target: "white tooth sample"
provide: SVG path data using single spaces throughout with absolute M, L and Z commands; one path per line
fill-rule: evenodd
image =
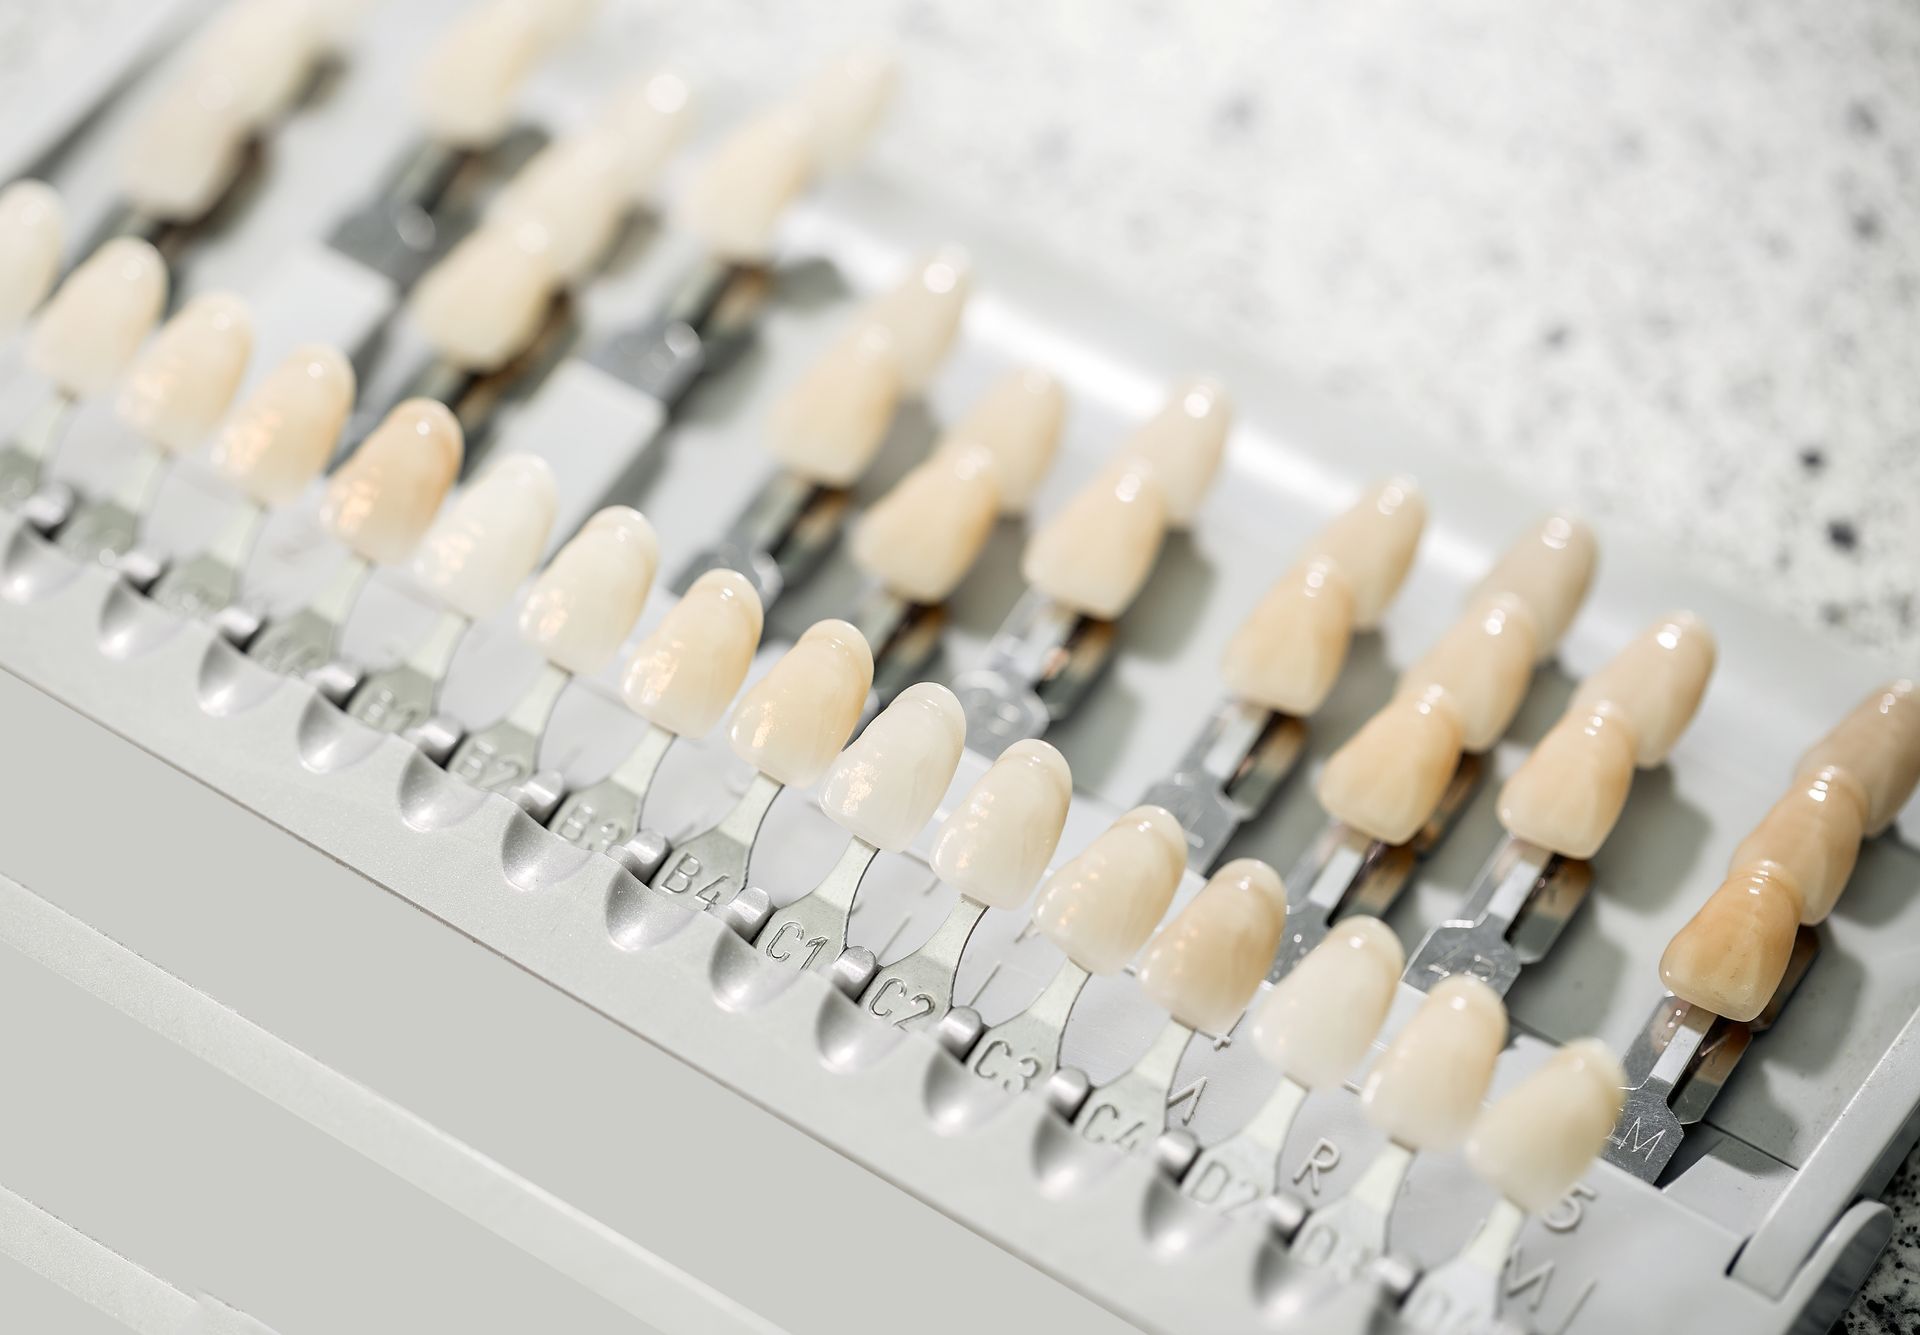
M 1507 1032 L 1506 1010 L 1499 996 L 1482 981 L 1467 975 L 1453 975 L 1441 981 L 1370 1069 L 1361 1087 L 1361 1101 L 1369 1121 L 1396 1143 L 1412 1151 L 1442 1151 L 1456 1148 L 1468 1133 L 1479 1111 Z
M 1510 594 L 1481 596 L 1429 651 L 1400 677 L 1399 694 L 1416 693 L 1435 685 L 1443 687 L 1459 707 L 1463 727 L 1462 747 L 1469 753 L 1485 753 L 1503 734 L 1526 695 L 1536 661 L 1535 638 L 1530 612 L 1519 598 Z
M 156 250 L 145 241 L 123 236 L 106 242 L 66 277 L 37 316 L 28 345 L 28 361 L 31 368 L 73 396 L 100 394 L 112 387 L 158 319 L 167 300 L 168 271 Z
M 1403 583 L 1417 549 L 1427 519 L 1425 502 L 1411 478 L 1393 477 L 1370 488 L 1359 501 L 1325 527 L 1309 547 L 1309 555 L 1328 559 L 1340 566 L 1352 586 L 1355 628 L 1365 630 L 1374 628 Z
M 171 86 L 135 125 L 120 161 L 120 188 L 127 201 L 142 212 L 164 221 L 195 222 L 208 212 L 235 177 L 241 164 L 250 128 L 240 114 L 232 82 L 224 80 L 205 80 Z
M 992 909 L 1016 909 L 1026 901 L 1057 847 L 1072 797 L 1072 779 L 1067 762 L 1053 746 L 1039 739 L 1024 739 L 1003 752 L 943 823 L 933 845 L 930 862 L 937 876 L 964 896 Z
M 816 158 L 821 169 L 833 171 L 845 168 L 864 150 L 892 100 L 898 81 L 897 61 L 889 51 L 873 46 L 846 52 L 830 63 L 803 91 L 799 100 L 806 114 Z
M 1843 770 L 1830 766 L 1795 782 L 1795 786 L 1774 804 L 1758 826 L 1736 848 L 1728 864 L 1737 869 L 1769 860 L 1782 866 L 1803 896 L 1802 922 L 1812 926 L 1826 919 L 1850 878 L 1865 830 L 1867 799 L 1859 784 Z
M 948 246 L 921 260 L 898 285 L 867 304 L 857 322 L 861 325 L 879 324 L 890 333 L 905 390 L 919 393 L 932 378 L 949 351 L 959 327 L 970 288 L 970 262 L 964 250 Z
M 412 557 L 412 572 L 442 603 L 473 621 L 485 620 L 501 608 L 536 566 L 553 524 L 557 506 L 557 488 L 551 468 L 541 456 L 516 452 L 495 461 L 441 513 Z
M 557 275 L 573 281 L 589 271 L 606 250 L 630 203 L 624 180 L 625 159 L 619 139 L 611 131 L 588 131 L 559 138 L 537 153 L 489 204 L 485 233 L 499 229 L 511 234 L 517 229 L 532 227 L 544 240 L 544 260 Z
M 122 385 L 116 406 L 118 417 L 145 438 L 175 454 L 186 454 L 207 437 L 231 404 L 252 352 L 252 322 L 245 302 L 235 295 L 211 293 L 194 298 L 163 326 L 152 342 L 137 356 Z
M 1597 547 L 1591 530 L 1583 521 L 1560 513 L 1548 516 L 1506 550 L 1476 588 L 1472 597 L 1511 592 L 1524 603 L 1534 622 L 1537 660 L 1549 659 L 1587 595 L 1597 558 Z
M 1107 470 L 1078 492 L 1031 537 L 1023 553 L 1022 574 L 1029 584 L 1084 615 L 1107 619 L 1117 618 L 1134 599 L 1155 564 L 1167 530 L 1167 505 L 1160 485 L 1152 471 L 1124 466 Z
M 1149 465 L 1165 494 L 1168 523 L 1175 528 L 1186 528 L 1200 508 L 1218 470 L 1233 420 L 1233 404 L 1222 384 L 1204 376 L 1177 386 L 1165 405 L 1127 438 L 1116 454 L 1118 458 L 1142 460 Z
M 680 228 L 694 237 L 718 260 L 757 265 L 768 258 L 781 214 L 807 185 L 814 166 L 807 118 L 784 109 L 766 114 L 733 133 L 700 168 L 678 200 L 674 216 Z
M 1629 721 L 1608 702 L 1587 711 L 1570 711 L 1547 733 L 1500 791 L 1497 808 L 1500 821 L 1511 835 L 1571 858 L 1588 858 L 1597 852 L 1617 821 L 1629 792 L 1634 769 L 1635 742 Z
M 1659 964 L 1663 984 L 1678 998 L 1731 1020 L 1746 1023 L 1764 1011 L 1788 966 L 1805 903 L 1789 872 L 1777 862 L 1763 862 L 1737 870 L 1670 941 Z
M 1573 1187 L 1607 1143 L 1623 1105 L 1625 1073 L 1618 1059 L 1597 1039 L 1581 1039 L 1561 1047 L 1542 1065 L 1480 1114 L 1467 1138 L 1466 1155 L 1476 1172 L 1505 1198 L 1530 1213 L 1548 1212 Z
M 1715 665 L 1716 645 L 1710 629 L 1698 618 L 1684 611 L 1661 620 L 1622 650 L 1602 669 L 1582 682 L 1569 705 L 1570 710 L 1586 709 L 1609 700 L 1621 709 L 1631 724 L 1636 740 L 1636 763 L 1644 768 L 1660 765 L 1693 718 Z
M 236 114 L 248 127 L 259 127 L 285 110 L 304 88 L 323 50 L 325 35 L 319 5 L 305 0 L 238 0 L 225 6 L 204 28 L 191 49 L 186 82 L 196 84 L 213 78 L 232 82 Z
M 420 540 L 451 487 L 460 467 L 464 444 L 460 423 L 444 405 L 428 399 L 414 399 L 398 404 L 331 477 L 319 512 L 322 523 L 362 558 L 379 564 L 396 564 L 406 559 Z
M 1831 765 L 1842 769 L 1858 783 L 1867 799 L 1866 834 L 1870 837 L 1885 831 L 1906 804 L 1920 780 L 1920 690 L 1912 680 L 1900 678 L 1876 690 L 1801 758 L 1796 773 L 1803 778 Z
M 1141 806 L 1124 814 L 1079 854 L 1058 868 L 1047 880 L 1034 901 L 1032 920 L 1076 965 L 1095 975 L 1119 972 L 1143 946 L 1166 911 L 1184 870 L 1187 847 L 1186 836 L 1175 818 L 1161 807 Z
M 704 572 L 638 647 L 629 661 L 622 680 L 622 693 L 631 710 L 652 724 L 678 736 L 703 736 L 717 723 L 746 678 L 763 629 L 763 608 L 757 592 L 746 578 L 733 570 L 717 569 Z
M 999 501 L 992 455 L 977 446 L 959 443 L 945 447 L 915 468 L 861 516 L 852 534 L 851 556 L 860 569 L 895 594 L 917 604 L 942 604 L 976 562 L 994 528 Z
M 599 6 L 601 0 L 502 0 L 506 4 L 522 6 L 530 11 L 543 55 L 564 42 L 577 37 L 586 26 Z
M 1405 962 L 1404 949 L 1390 928 L 1374 917 L 1355 916 L 1334 923 L 1327 936 L 1276 984 L 1254 1012 L 1250 1037 L 1260 1054 L 1286 1077 L 1307 1089 L 1334 1088 L 1364 1058 L 1390 1009 Z
M 353 404 L 357 383 L 351 363 L 339 350 L 328 345 L 310 344 L 297 347 L 283 362 L 267 374 L 227 420 L 209 452 L 213 468 L 261 505 L 271 507 L 291 503 L 317 477 L 334 451 Z
M 1323 808 L 1331 817 L 1378 841 L 1398 845 L 1409 841 L 1430 819 L 1459 763 L 1464 728 L 1458 708 L 1444 688 L 1429 687 L 1417 694 L 1398 697 L 1380 710 L 1328 759 L 1315 788 Z
M 519 628 L 522 639 L 540 650 L 548 661 L 577 676 L 595 674 L 613 658 L 642 613 L 658 564 L 658 542 L 651 524 L 638 511 L 616 505 L 600 511 L 554 555 L 528 595 L 520 611 Z
M 1268 709 L 1302 717 L 1312 714 L 1324 702 L 1346 660 L 1354 624 L 1354 598 L 1343 568 L 1321 558 L 1298 563 L 1272 586 L 1227 644 L 1220 675 L 1233 696 Z
M 873 661 L 870 648 L 858 629 L 841 620 L 824 620 L 811 626 L 794 646 L 743 696 L 729 724 L 729 741 L 737 757 L 785 786 L 807 788 L 827 770 L 857 723 L 872 685 Z
M 1286 920 L 1286 892 L 1278 872 L 1259 859 L 1245 858 L 1231 861 L 1214 873 L 1198 894 L 1150 940 L 1136 973 L 1142 990 L 1184 1027 L 1222 1036 L 1232 1028 L 1272 964 Z
M 432 138 L 457 149 L 480 149 L 490 146 L 509 126 L 521 84 L 545 52 L 548 38 L 538 4 L 517 0 L 493 0 L 466 11 L 434 42 L 420 74 L 416 93 L 424 125 Z
M 465 370 L 485 372 L 495 371 L 527 348 L 538 333 L 559 288 L 559 277 L 549 256 L 549 235 L 540 224 L 522 219 L 509 226 L 485 225 L 467 236 L 420 280 L 409 303 L 413 322 L 440 356 Z
M 1002 514 L 1021 514 L 1057 453 L 1066 409 L 1065 394 L 1055 378 L 1043 370 L 1030 367 L 1007 372 L 982 395 L 946 436 L 943 444 L 965 442 L 985 448 L 994 456 Z
M 964 745 L 965 715 L 956 697 L 944 686 L 924 681 L 910 686 L 888 705 L 836 759 L 825 780 L 820 802 L 825 813 L 855 838 L 882 850 L 899 851 L 909 847 L 933 815 L 952 780 Z
M 661 71 L 624 87 L 610 98 L 597 117 L 597 126 L 613 136 L 621 151 L 620 181 L 628 201 L 638 202 L 650 197 L 668 160 L 686 138 L 694 119 L 693 98 L 688 83 L 676 73 Z
M 899 364 L 890 333 L 882 326 L 864 324 L 834 344 L 775 405 L 768 424 L 768 443 L 773 456 L 792 473 L 824 486 L 848 487 L 864 473 L 886 437 L 902 391 Z
M 0 333 L 5 333 L 26 319 L 50 291 L 59 270 L 65 213 L 58 195 L 50 186 L 36 180 L 20 180 L 0 191 Z

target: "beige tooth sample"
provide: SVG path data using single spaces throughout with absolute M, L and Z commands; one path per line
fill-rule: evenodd
M 216 470 L 259 504 L 270 507 L 291 503 L 317 477 L 334 451 L 353 404 L 357 383 L 351 363 L 338 349 L 321 343 L 298 346 L 282 363 L 267 374 L 228 419 L 212 446 L 209 459 Z
M 145 438 L 177 455 L 191 451 L 212 431 L 233 400 L 253 349 L 252 322 L 245 302 L 231 294 L 211 293 L 194 298 L 163 326 L 152 342 L 137 356 L 124 381 L 116 405 L 119 418 Z
M 211 80 L 172 86 L 136 125 L 121 160 L 120 188 L 127 201 L 140 211 L 165 221 L 192 222 L 205 216 L 238 173 L 249 131 L 235 98 L 234 85 L 227 80 Z
M 531 228 L 544 239 L 544 260 L 554 274 L 572 280 L 585 274 L 605 251 L 626 211 L 628 200 L 622 177 L 624 162 L 620 144 L 611 132 L 591 132 L 564 137 L 543 149 L 491 200 L 482 234 L 498 229 L 512 235 L 516 229 Z
M 59 271 L 65 214 L 58 193 L 42 182 L 22 179 L 0 190 L 0 334 L 25 320 L 48 294 Z
M 967 898 L 994 909 L 1015 909 L 1025 902 L 1055 852 L 1073 793 L 1068 763 L 1053 746 L 1039 739 L 1024 739 L 1002 753 L 946 819 L 934 841 L 930 861 L 936 876 Z
M 946 436 L 946 443 L 966 442 L 987 449 L 994 457 L 1001 514 L 1022 514 L 1057 453 L 1066 410 L 1066 397 L 1057 380 L 1043 369 L 1028 367 L 1007 372 L 982 395 Z
M 1327 761 L 1315 790 L 1328 815 L 1374 839 L 1395 845 L 1407 842 L 1424 826 L 1439 803 L 1459 761 L 1464 730 L 1459 709 L 1444 688 L 1428 686 L 1418 693 L 1399 697 L 1381 709 Z
M 625 668 L 621 689 L 629 708 L 648 722 L 678 736 L 703 736 L 718 722 L 746 678 L 763 629 L 763 608 L 757 592 L 746 578 L 733 570 L 717 569 L 704 572 L 638 647 Z
M 1525 604 L 1534 622 L 1537 660 L 1550 658 L 1586 596 L 1597 559 L 1597 548 L 1591 529 L 1580 519 L 1562 514 L 1551 514 L 1510 547 L 1478 585 L 1473 596 L 1511 592 Z
M 893 98 L 898 80 L 898 64 L 891 52 L 874 46 L 844 52 L 808 84 L 799 97 L 806 114 L 813 148 L 822 170 L 843 170 L 863 151 Z
M 769 446 L 775 458 L 790 471 L 821 486 L 850 486 L 866 470 L 885 438 L 901 393 L 901 374 L 891 334 L 881 325 L 862 325 L 834 344 L 776 404 L 769 422 Z
M 423 121 L 431 137 L 454 148 L 477 149 L 488 147 L 505 131 L 512 117 L 520 85 L 543 54 L 550 35 L 539 12 L 541 5 L 520 0 L 491 0 L 460 15 L 432 46 L 419 76 L 417 94 Z
M 1438 983 L 1368 1072 L 1361 1088 L 1361 1102 L 1369 1121 L 1393 1141 L 1409 1150 L 1428 1152 L 1454 1149 L 1464 1140 L 1477 1115 L 1507 1033 L 1506 1010 L 1498 995 L 1482 981 L 1467 975 L 1453 975 Z
M 873 661 L 870 648 L 858 629 L 841 620 L 824 620 L 811 626 L 794 646 L 742 697 L 729 725 L 729 741 L 737 757 L 784 786 L 805 788 L 817 780 L 828 768 L 857 723 L 872 685 Z
M 159 318 L 166 301 L 168 286 L 167 270 L 157 251 L 144 240 L 124 236 L 108 241 L 68 275 L 41 310 L 31 333 L 27 356 L 31 368 L 74 396 L 101 394 L 111 388 Z
M 651 524 L 637 511 L 620 505 L 599 510 L 552 558 L 523 603 L 518 623 L 522 639 L 540 649 L 549 662 L 573 674 L 583 676 L 595 674 L 611 660 L 637 621 L 651 589 L 658 562 L 658 542 Z
M 1185 866 L 1187 840 L 1175 817 L 1161 807 L 1141 806 L 1122 815 L 1084 850 L 1051 874 L 1034 902 L 1033 921 L 1076 965 L 1092 974 L 1114 974 L 1123 968 L 1146 942 L 1167 909 Z
M 861 325 L 879 325 L 890 332 L 904 390 L 919 393 L 933 377 L 957 334 L 970 288 L 970 261 L 964 250 L 948 246 L 919 261 L 905 279 L 867 304 L 857 323 Z
M 1801 892 L 1784 867 L 1771 861 L 1741 869 L 1720 886 L 1667 946 L 1660 963 L 1661 980 L 1676 997 L 1733 1021 L 1751 1021 L 1765 1009 L 1787 968 L 1804 907 Z
M 394 564 L 406 559 L 420 540 L 451 487 L 460 466 L 464 443 L 459 422 L 444 405 L 428 399 L 414 399 L 398 404 L 331 477 L 319 512 L 322 523 L 359 556 L 374 563 Z
M 1573 696 L 1569 710 L 1587 709 L 1607 700 L 1622 708 L 1636 738 L 1636 763 L 1643 768 L 1660 764 L 1693 718 L 1715 665 L 1716 645 L 1710 629 L 1698 618 L 1684 611 L 1663 619 L 1628 645 L 1604 667 L 1584 681 Z
M 1352 589 L 1355 629 L 1373 629 L 1406 578 L 1424 529 L 1427 514 L 1424 500 L 1411 478 L 1393 477 L 1370 488 L 1360 500 L 1320 531 L 1308 553 L 1336 563 L 1346 576 Z
M 1233 417 L 1232 401 L 1221 383 L 1201 376 L 1176 387 L 1166 404 L 1128 437 L 1117 452 L 1120 458 L 1146 461 L 1164 492 L 1168 523 L 1175 528 L 1187 527 L 1203 502 L 1221 462 Z
M 612 135 L 621 152 L 621 182 L 628 198 L 636 203 L 650 196 L 666 163 L 690 131 L 694 117 L 692 92 L 686 80 L 671 71 L 660 71 L 615 93 L 598 114 L 597 128 Z
M 1117 618 L 1134 599 L 1155 564 L 1167 529 L 1167 505 L 1160 485 L 1152 471 L 1124 466 L 1103 472 L 1067 502 L 1030 539 L 1023 554 L 1022 573 L 1029 584 L 1086 616 L 1107 619 Z
M 1619 818 L 1632 782 L 1636 744 L 1630 724 L 1614 705 L 1604 701 L 1589 711 L 1569 711 L 1542 739 L 1500 791 L 1497 807 L 1500 822 L 1512 836 L 1570 858 L 1585 859 L 1597 852 Z
M 1866 795 L 1847 771 L 1829 767 L 1797 781 L 1795 787 L 1776 802 L 1758 826 L 1736 848 L 1728 865 L 1738 868 L 1769 861 L 1779 864 L 1803 896 L 1801 921 L 1812 926 L 1828 917 L 1851 875 L 1865 831 Z
M 1231 861 L 1214 873 L 1201 890 L 1149 943 L 1136 973 L 1143 991 L 1182 1025 L 1207 1034 L 1224 1035 L 1232 1028 L 1272 963 L 1286 920 L 1286 892 L 1278 872 L 1259 859 L 1245 858 Z
M 236 116 L 247 126 L 258 127 L 282 113 L 302 91 L 322 51 L 325 37 L 319 5 L 306 0 L 245 0 L 227 5 L 211 20 L 193 44 L 184 81 L 192 85 L 218 79 L 232 82 Z
M 558 287 L 558 277 L 548 256 L 548 233 L 537 223 L 522 221 L 510 226 L 484 226 L 465 238 L 422 278 L 410 301 L 412 320 L 440 356 L 464 369 L 483 372 L 495 371 L 527 348 L 538 332 Z
M 899 852 L 909 846 L 933 815 L 952 780 L 964 745 L 965 717 L 957 698 L 944 686 L 924 681 L 910 686 L 882 711 L 836 759 L 823 785 L 821 804 L 827 815 L 858 840 L 880 849 Z
M 808 118 L 787 108 L 765 114 L 732 134 L 705 162 L 678 199 L 674 217 L 680 228 L 693 236 L 717 259 L 745 264 L 760 264 L 768 258 L 781 214 L 806 186 L 814 168 Z
M 485 620 L 504 605 L 537 564 L 553 523 L 557 506 L 557 488 L 551 468 L 540 456 L 522 452 L 503 457 L 494 462 L 440 514 L 412 558 L 412 572 L 442 603 L 473 621 Z
M 1250 1037 L 1256 1048 L 1281 1074 L 1307 1089 L 1336 1087 L 1367 1053 L 1392 1004 L 1405 963 L 1404 949 L 1389 927 L 1374 917 L 1354 916 L 1334 924 L 1325 938 L 1276 984 L 1254 1012 Z
M 917 604 L 941 604 L 974 565 L 994 528 L 998 499 L 993 458 L 982 448 L 961 442 L 944 447 L 913 470 L 862 515 L 852 534 L 851 556 L 860 569 L 895 594 Z
M 1325 559 L 1313 559 L 1298 564 L 1273 585 L 1230 640 L 1222 660 L 1221 676 L 1233 696 L 1268 709 L 1302 717 L 1312 714 L 1324 702 L 1346 660 L 1354 624 L 1354 598 L 1345 569 Z
M 1477 1173 L 1506 1199 L 1531 1214 L 1549 1211 L 1572 1188 L 1607 1143 L 1623 1105 L 1625 1073 L 1618 1059 L 1597 1039 L 1581 1039 L 1561 1047 L 1543 1064 L 1479 1115 L 1466 1142 L 1465 1154 Z
M 1920 780 L 1920 689 L 1913 680 L 1899 679 L 1878 688 L 1801 758 L 1796 774 L 1804 777 L 1830 765 L 1842 769 L 1858 783 L 1867 800 L 1865 832 L 1870 837 L 1885 831 L 1906 804 Z
M 1485 753 L 1504 733 L 1527 693 L 1536 661 L 1535 634 L 1525 603 L 1512 593 L 1480 596 L 1431 649 L 1400 677 L 1399 692 L 1412 694 L 1436 685 L 1445 688 L 1459 708 L 1463 727 L 1462 748 L 1469 753 Z

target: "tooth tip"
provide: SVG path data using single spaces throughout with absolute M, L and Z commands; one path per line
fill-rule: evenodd
M 1151 469 L 1124 458 L 1090 481 L 1032 535 L 1023 553 L 1021 569 L 1026 581 L 1047 595 L 1087 615 L 1108 620 L 1119 616 L 1134 599 L 1153 568 L 1168 528 L 1168 508 L 1165 493 Z
M 1262 1056 L 1286 1075 L 1311 1090 L 1338 1084 L 1366 1053 L 1388 1013 L 1406 961 L 1398 938 L 1378 919 L 1356 915 L 1334 924 L 1327 937 L 1278 982 L 1253 1017 L 1251 1039 Z
M 1285 894 L 1273 869 L 1257 859 L 1239 859 L 1225 865 L 1211 876 L 1197 895 L 1150 940 L 1136 974 L 1144 992 L 1185 1026 L 1205 1033 L 1228 1032 L 1265 975 L 1278 946 L 1285 923 Z
M 909 846 L 934 813 L 952 779 L 964 746 L 964 716 L 953 693 L 939 684 L 921 682 L 907 688 L 877 715 L 831 766 L 821 797 L 823 810 L 852 835 L 878 848 L 899 852 Z
M 1506 1199 L 1532 1213 L 1550 1209 L 1573 1186 L 1607 1142 L 1622 1108 L 1624 1075 L 1619 1062 L 1598 1040 L 1582 1039 L 1566 1045 L 1478 1116 L 1465 1149 L 1474 1169 Z

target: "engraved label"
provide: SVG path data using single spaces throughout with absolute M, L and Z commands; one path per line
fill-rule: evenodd
M 1586 1202 L 1597 1200 L 1597 1192 L 1584 1183 L 1578 1183 L 1548 1211 L 1538 1217 L 1542 1225 L 1551 1231 L 1565 1233 L 1576 1229 L 1584 1217 Z
M 793 919 L 781 923 L 767 939 L 763 952 L 771 959 L 783 963 L 795 960 L 795 951 L 805 951 L 804 958 L 797 961 L 797 968 L 809 971 L 827 944 L 826 936 L 807 937 L 804 925 Z
M 1232 1214 L 1261 1199 L 1263 1193 L 1255 1183 L 1240 1178 L 1219 1158 L 1204 1160 L 1188 1177 L 1184 1186 L 1185 1194 L 1203 1204 L 1217 1207 L 1225 1213 Z
M 1659 1146 L 1665 1135 L 1665 1128 L 1654 1130 L 1649 1134 L 1643 1133 L 1641 1119 L 1636 1117 L 1631 1123 L 1609 1139 L 1611 1144 L 1631 1154 L 1650 1159 Z
M 1510 1302 L 1524 1297 L 1528 1312 L 1536 1318 L 1547 1301 L 1556 1271 L 1556 1264 L 1549 1259 L 1531 1270 L 1525 1270 L 1526 1263 L 1522 1247 L 1515 1247 L 1508 1261 L 1506 1281 L 1503 1287 L 1504 1296 Z M 1550 1328 L 1537 1322 L 1532 1323 L 1546 1335 L 1558 1335 L 1568 1329 L 1596 1287 L 1597 1281 L 1589 1280 L 1579 1291 L 1564 1317 Z
M 1314 1144 L 1306 1158 L 1292 1176 L 1291 1181 L 1296 1187 L 1306 1182 L 1312 1195 L 1317 1196 L 1322 1192 L 1321 1173 L 1334 1170 L 1342 1160 L 1339 1147 L 1328 1139 L 1322 1138 Z
M 1096 1144 L 1109 1143 L 1130 1151 L 1138 1151 L 1151 1137 L 1150 1129 L 1145 1121 L 1138 1119 L 1128 1120 L 1125 1114 L 1114 1104 L 1101 1102 L 1090 1108 L 1078 1126 L 1084 1139 Z
M 450 767 L 452 773 L 477 787 L 494 792 L 526 777 L 526 767 L 515 757 L 501 755 L 495 744 L 483 737 L 471 738 L 456 755 Z
M 1303 1236 L 1296 1246 L 1296 1254 L 1313 1266 L 1324 1265 L 1331 1257 L 1339 1244 L 1338 1232 L 1325 1223 L 1309 1220 Z
M 1040 1062 L 1034 1057 L 1016 1053 L 1004 1039 L 991 1039 L 982 1045 L 980 1054 L 971 1065 L 973 1072 L 982 1078 L 997 1083 L 1002 1089 L 1012 1092 L 1024 1091 L 1040 1073 Z
M 871 994 L 868 1001 L 868 1010 L 876 1017 L 889 1020 L 895 1027 L 905 1028 L 932 1016 L 936 1005 L 935 999 L 927 993 L 909 993 L 906 984 L 896 976 L 887 976 Z
M 1169 1112 L 1179 1108 L 1179 1126 L 1190 1126 L 1199 1107 L 1209 1079 L 1203 1074 L 1178 1091 L 1170 1093 L 1167 1100 Z
M 731 886 L 729 880 L 725 875 L 706 877 L 702 863 L 697 856 L 689 853 L 682 853 L 676 858 L 656 888 L 663 893 L 676 896 L 690 895 L 703 901 L 709 907 L 720 901 L 722 891 Z

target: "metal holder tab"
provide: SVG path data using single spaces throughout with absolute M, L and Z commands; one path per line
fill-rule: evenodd
M 697 554 L 680 572 L 673 583 L 674 592 L 684 595 L 701 575 L 712 569 L 732 569 L 751 581 L 764 606 L 770 608 L 788 586 L 806 577 L 819 565 L 836 541 L 853 496 L 849 490 L 817 484 L 782 471 L 767 480 L 717 544 Z
M 1116 623 L 1085 616 L 1039 591 L 1030 589 L 1010 613 L 987 648 L 981 665 L 959 674 L 951 684 L 967 716 L 967 750 L 993 759 L 1017 741 L 1041 736 L 1052 724 L 1070 714 L 1105 669 L 1113 651 Z
M 1478 978 L 1504 997 L 1524 966 L 1542 961 L 1586 896 L 1592 880 L 1591 864 L 1562 857 L 1544 848 L 1510 837 L 1500 845 L 1477 879 L 1459 917 L 1435 926 L 1418 949 L 1403 974 L 1405 981 L 1422 991 L 1429 991 L 1442 979 L 1461 972 Z
M 1262 811 L 1297 763 L 1306 739 L 1305 721 L 1230 697 L 1217 707 L 1170 775 L 1148 790 L 1140 801 L 1163 807 L 1176 817 L 1188 837 L 1190 866 L 1204 873 L 1213 867 L 1236 830 Z

